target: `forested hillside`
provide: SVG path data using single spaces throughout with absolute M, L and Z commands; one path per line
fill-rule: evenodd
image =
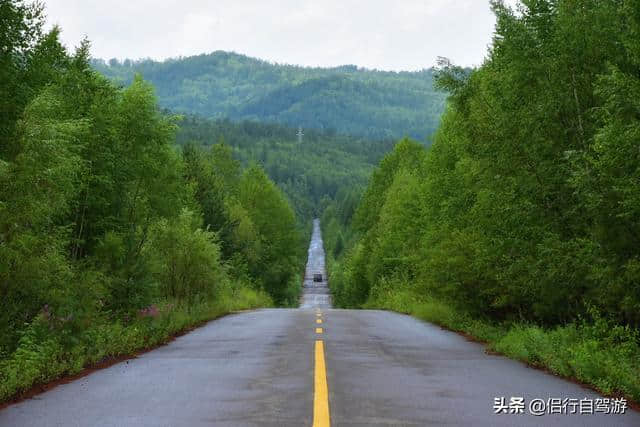
M 93 61 L 93 66 L 104 75 L 125 85 L 131 82 L 135 73 L 139 73 L 156 87 L 160 105 L 175 112 L 196 114 L 207 118 L 229 118 L 235 120 L 247 119 L 281 123 L 289 126 L 325 130 L 377 139 L 408 136 L 424 141 L 436 130 L 444 104 L 444 95 L 433 88 L 433 73 L 430 69 L 417 72 L 384 72 L 348 66 L 333 68 L 313 68 L 274 64 L 233 53 L 218 51 L 213 53 L 158 62 L 153 60 Z
M 588 384 L 605 393 L 640 399 L 640 14 L 637 0 L 523 0 L 516 11 L 492 1 L 497 20 L 494 39 L 483 66 L 471 71 L 442 60 L 437 69 L 418 72 L 382 72 L 349 66 L 327 69 L 272 64 L 225 51 L 164 61 L 92 61 L 87 40 L 71 53 L 60 44 L 58 27 L 46 32 L 41 4 L 8 0 L 0 2 L 0 347 L 0 402 L 36 384 L 80 371 L 83 367 L 157 345 L 189 327 L 236 309 L 297 305 L 308 220 L 321 214 L 333 300 L 339 307 L 388 309 L 409 313 L 488 342 L 490 349 Z
M 210 150 L 188 146 L 183 150 L 175 145 L 178 119 L 159 110 L 152 85 L 137 76 L 126 88 L 119 88 L 91 68 L 89 43 L 85 41 L 74 53 L 68 53 L 59 42 L 59 28 L 43 32 L 43 7 L 38 3 L 2 2 L 0 10 L 0 81 L 2 112 L 0 119 L 0 379 L 0 401 L 36 383 L 81 370 L 84 366 L 161 343 L 177 332 L 231 310 L 270 305 L 295 305 L 299 293 L 304 247 L 293 210 L 284 195 L 257 164 L 243 168 L 226 145 L 216 145 Z
M 388 139 L 379 141 L 345 136 L 327 132 L 304 130 L 304 135 L 298 141 L 297 130 L 280 125 L 246 121 L 235 123 L 227 119 L 210 120 L 189 116 L 180 121 L 176 141 L 181 145 L 195 144 L 199 146 L 208 147 L 215 143 L 222 142 L 232 148 L 234 157 L 246 165 L 254 163 L 261 165 L 267 173 L 291 200 L 300 221 L 307 221 L 320 214 L 329 202 L 345 192 L 362 191 L 375 165 L 394 146 L 394 140 Z
M 344 307 L 382 307 L 405 311 L 489 341 L 493 349 L 591 384 L 607 393 L 620 393 L 640 399 L 640 135 L 640 10 L 636 1 L 525 1 L 518 14 L 496 1 L 497 26 L 494 41 L 484 65 L 470 74 L 443 61 L 437 81 L 450 93 L 448 107 L 431 148 L 403 139 L 376 169 L 355 213 L 338 204 L 330 207 L 323 217 L 329 252 L 339 256 L 332 266 L 331 283 L 336 302 Z

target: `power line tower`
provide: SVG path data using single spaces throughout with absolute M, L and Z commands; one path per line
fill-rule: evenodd
M 302 129 L 299 125 L 298 131 L 296 135 L 297 135 L 299 145 L 301 142 L 302 144 L 302 139 L 304 135 L 303 131 L 302 133 Z

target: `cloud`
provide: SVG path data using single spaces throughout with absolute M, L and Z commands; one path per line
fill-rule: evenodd
M 217 50 L 234 51 L 274 62 L 316 66 L 332 66 L 346 64 L 389 70 L 415 70 L 433 66 L 438 56 L 445 56 L 462 65 L 478 65 L 483 61 L 495 21 L 487 0 L 289 0 L 180 0 L 155 1 L 143 0 L 47 0 L 46 5 L 50 24 L 58 23 L 63 30 L 62 39 L 70 47 L 76 46 L 85 34 L 92 42 L 93 56 L 104 58 L 152 58 L 157 59 L 206 53 Z

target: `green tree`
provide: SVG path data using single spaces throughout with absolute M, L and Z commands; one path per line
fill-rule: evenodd
M 61 101 L 49 91 L 45 91 L 31 102 L 24 112 L 19 132 L 24 136 L 20 142 L 22 149 L 13 162 L 4 164 L 0 173 L 0 293 L 3 309 L 0 315 L 1 345 L 6 348 L 14 344 L 19 329 L 27 322 L 47 303 L 58 306 L 64 301 L 72 274 L 72 269 L 65 256 L 66 246 L 69 241 L 68 228 L 59 221 L 69 212 L 83 165 L 78 152 L 77 142 L 87 133 L 87 123 L 75 120 L 57 120 L 57 110 Z
M 144 255 L 148 260 L 152 274 L 160 288 L 159 295 L 194 302 L 196 298 L 205 299 L 214 297 L 222 288 L 228 284 L 228 279 L 221 263 L 220 251 L 216 241 L 215 233 L 201 229 L 202 221 L 200 217 L 188 209 L 184 209 L 178 218 L 171 222 L 165 219 L 160 220 L 152 226 L 150 242 L 146 247 Z
M 254 165 L 244 171 L 239 185 L 238 200 L 249 215 L 259 237 L 260 249 L 257 262 L 249 267 L 250 273 L 278 303 L 295 304 L 300 286 L 296 274 L 300 265 L 301 245 L 300 237 L 297 231 L 295 215 L 289 204 L 282 193 L 258 166 Z

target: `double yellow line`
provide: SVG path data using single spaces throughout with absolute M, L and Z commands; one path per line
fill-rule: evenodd
M 314 396 L 313 427 L 330 427 L 330 417 L 328 395 L 328 390 L 324 349 L 324 341 L 318 338 L 315 342 L 315 359 Z M 322 312 L 317 309 L 316 316 L 316 324 L 322 324 Z M 316 334 L 322 334 L 324 330 L 320 327 L 316 327 Z

